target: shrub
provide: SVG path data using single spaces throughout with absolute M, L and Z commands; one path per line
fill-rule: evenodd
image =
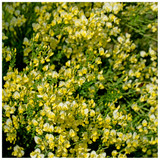
M 158 83 L 157 54 L 157 3 L 121 3 L 117 2 L 113 3 L 102 3 L 98 2 L 94 3 L 74 3 L 70 2 L 64 3 L 16 3 L 3 3 L 3 37 L 2 35 L 3 43 L 2 53 L 3 65 L 3 78 L 4 82 L 2 94 L 3 137 L 4 135 L 3 144 L 7 142 L 9 152 L 3 156 L 28 157 L 63 157 L 94 158 L 117 157 L 121 158 L 130 157 L 157 157 L 157 152 L 158 136 L 157 129 L 158 125 L 157 98 Z

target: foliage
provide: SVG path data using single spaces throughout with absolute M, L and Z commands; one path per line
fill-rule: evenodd
M 41 3 L 22 3 L 18 2 L 10 3 L 3 3 L 2 21 L 3 41 L 2 55 L 3 65 L 2 116 L 3 122 L 3 145 L 7 143 L 9 152 L 3 157 L 46 157 L 50 158 L 55 157 L 101 158 L 116 157 L 120 158 L 131 157 L 157 157 L 158 131 L 157 93 L 158 87 L 157 34 L 157 3 L 142 2 L 138 3 L 104 3 L 100 2 L 92 3 L 88 2 L 84 3 L 63 2 L 49 3 L 45 2 Z

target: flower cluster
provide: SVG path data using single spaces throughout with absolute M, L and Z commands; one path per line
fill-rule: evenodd
M 157 3 L 136 3 L 134 4 L 117 2 L 113 3 L 106 2 L 86 3 L 58 2 L 60 3 L 19 3 L 3 3 L 3 61 L 8 64 L 7 74 L 3 76 L 4 83 L 2 92 L 3 120 L 3 130 L 6 136 L 6 141 L 10 142 L 13 149 L 12 155 L 17 157 L 28 156 L 35 158 L 71 157 L 86 158 L 97 158 L 116 157 L 120 158 L 131 157 L 157 157 L 158 131 L 158 111 L 157 92 L 158 88 L 157 49 Z M 145 30 L 136 31 L 140 29 L 132 24 L 135 11 L 143 10 L 139 16 L 148 15 L 144 18 L 145 24 L 142 26 Z M 23 53 L 23 62 L 26 66 L 20 69 L 16 67 L 16 57 Z M 28 19 L 29 10 L 33 12 L 34 18 Z M 138 46 L 143 42 L 143 38 L 146 39 L 146 47 Z M 22 37 L 19 48 L 16 39 Z M 142 39 L 135 40 L 136 35 L 142 36 Z M 25 155 L 26 151 L 29 155 Z

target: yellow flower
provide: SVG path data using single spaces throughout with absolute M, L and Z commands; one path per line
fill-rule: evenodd
M 99 53 L 101 56 L 104 55 L 104 50 L 105 49 L 101 48 L 99 49 Z
M 77 135 L 76 134 L 74 130 L 72 129 L 70 129 L 69 134 L 72 138 L 73 137 Z
M 105 119 L 106 123 L 110 123 L 111 119 L 108 114 Z
M 69 141 L 65 141 L 64 143 L 64 147 L 69 148 L 71 146 Z
M 51 152 L 48 153 L 48 158 L 54 158 L 54 154 Z
M 13 156 L 22 157 L 24 154 L 24 150 L 23 152 L 24 149 L 23 148 L 18 146 L 17 144 L 14 148 L 14 151 L 12 153 Z
M 142 122 L 143 127 L 147 126 L 147 121 L 144 119 Z
M 102 74 L 98 74 L 98 80 L 102 81 L 103 79 L 104 81 L 104 76 Z
M 27 46 L 28 44 L 29 46 L 29 40 L 25 37 L 23 41 L 23 44 Z
M 97 158 L 98 155 L 97 155 L 95 151 L 92 151 L 90 154 L 90 158 Z
M 101 58 L 99 56 L 97 59 L 96 57 L 95 63 L 99 64 L 103 63 L 101 61 Z
M 44 70 L 42 71 L 47 71 L 48 69 L 48 65 L 45 65 L 42 69 Z
M 42 141 L 41 138 L 40 138 L 37 136 L 35 136 L 34 139 L 37 144 L 41 144 Z
M 93 117 L 95 116 L 95 111 L 93 110 L 90 111 L 90 116 Z
M 11 55 L 9 54 L 7 54 L 6 61 L 10 61 L 11 59 Z
M 131 108 L 136 111 L 139 111 L 140 108 L 138 107 L 137 103 L 133 103 L 135 104 L 132 104 Z
M 112 156 L 115 157 L 117 156 L 118 152 L 115 150 L 112 151 Z
M 118 42 L 122 44 L 122 43 L 124 40 L 120 35 L 117 40 L 118 40 Z

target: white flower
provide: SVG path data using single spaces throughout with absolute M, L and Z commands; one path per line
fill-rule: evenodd
M 37 126 L 38 124 L 38 122 L 34 119 L 32 119 L 32 122 L 34 126 Z
M 105 158 L 106 157 L 106 153 L 105 152 L 98 155 L 100 156 L 97 157 L 101 158 Z
M 46 123 L 43 125 L 43 129 L 44 131 L 48 131 L 50 127 L 49 123 Z
M 147 121 L 144 119 L 142 122 L 142 124 L 144 127 L 147 126 Z
M 64 104 L 62 103 L 64 102 L 60 102 L 58 105 L 59 108 L 62 109 L 63 109 Z
M 146 56 L 146 52 L 145 51 L 141 51 L 140 53 L 141 57 L 145 57 Z
M 74 137 L 76 134 L 74 130 L 72 129 L 70 129 L 69 134 L 71 137 Z
M 101 48 L 99 48 L 99 51 L 100 55 L 104 55 L 104 50 L 101 46 Z
M 113 115 L 114 119 L 118 119 L 119 117 L 119 113 L 117 108 L 113 113 Z
M 99 78 L 97 79 L 101 81 L 105 79 L 103 75 L 102 74 L 98 74 L 97 78 Z
M 25 45 L 28 45 L 29 44 L 29 40 L 25 37 L 23 41 L 24 46 Z
M 112 129 L 110 133 L 111 136 L 115 136 L 116 134 L 116 130 Z
M 6 125 L 11 126 L 12 125 L 12 121 L 9 117 L 6 121 Z
M 135 128 L 140 129 L 142 128 L 142 125 L 140 125 Z
M 85 109 L 84 112 L 85 115 L 87 115 L 89 111 L 88 109 Z
M 153 91 L 153 84 L 151 83 L 146 85 L 146 90 L 150 93 L 154 92 Z
M 121 3 L 117 3 L 116 5 L 116 3 L 112 3 L 113 5 L 113 9 L 112 9 L 116 15 L 119 11 L 123 8 L 123 7 Z
M 64 81 L 60 81 L 59 83 L 59 87 L 65 86 L 65 82 Z
M 139 111 L 140 108 L 138 107 L 137 103 L 135 103 L 131 105 L 131 108 L 135 111 Z
M 38 98 L 42 98 L 44 96 L 40 95 L 37 95 Z
M 106 12 L 111 12 L 112 10 L 112 5 L 111 4 L 113 3 L 108 2 L 106 3 L 104 3 L 103 8 Z
M 119 36 L 117 40 L 118 40 L 118 42 L 122 44 L 122 43 L 124 39 L 120 36 Z
M 38 154 L 40 155 L 36 158 L 44 158 L 44 154 Z
M 60 116 L 61 119 L 65 119 L 66 113 L 65 111 L 60 111 L 61 118 Z
M 111 119 L 108 114 L 105 119 L 105 120 L 108 124 L 111 120 Z
M 13 98 L 16 99 L 20 98 L 20 96 L 19 92 L 16 91 L 15 93 L 14 91 Z
M 23 148 L 17 145 L 13 148 L 14 151 L 12 153 L 13 155 L 18 157 L 22 157 L 24 154 Z
M 41 152 L 39 148 L 36 149 L 36 150 L 30 153 L 31 158 L 35 158 L 40 155 Z
M 149 116 L 150 120 L 153 121 L 155 120 L 155 115 L 153 114 Z
M 152 56 L 156 54 L 156 52 L 155 51 L 151 49 L 151 46 L 149 49 L 149 54 Z
M 37 136 L 35 136 L 34 139 L 37 144 L 40 144 L 41 140 L 42 139 Z
M 106 22 L 106 26 L 109 28 L 113 27 L 112 26 L 112 23 L 110 22 Z
M 109 129 L 105 129 L 104 131 L 104 135 L 109 135 Z
M 95 111 L 93 110 L 90 111 L 90 115 L 92 118 L 95 114 Z
M 158 11 L 158 5 L 154 4 L 151 6 L 151 9 L 156 12 Z
M 92 151 L 90 154 L 90 158 L 97 158 L 98 155 L 97 155 L 95 151 Z
M 137 133 L 135 131 L 133 134 L 133 139 L 136 139 L 137 135 Z
M 51 152 L 48 153 L 48 158 L 54 158 L 54 154 Z
M 58 77 L 58 73 L 55 71 L 53 71 L 52 74 L 52 78 L 57 78 Z
M 3 107 L 6 111 L 10 109 L 10 106 L 8 105 L 4 105 Z
M 87 24 L 88 24 L 88 21 L 86 17 L 84 16 L 86 15 L 82 15 L 81 18 L 82 23 Z
M 54 140 L 54 136 L 51 134 L 46 134 L 45 137 L 47 140 L 52 141 Z
M 40 149 L 38 148 L 34 151 L 40 153 L 41 153 Z

